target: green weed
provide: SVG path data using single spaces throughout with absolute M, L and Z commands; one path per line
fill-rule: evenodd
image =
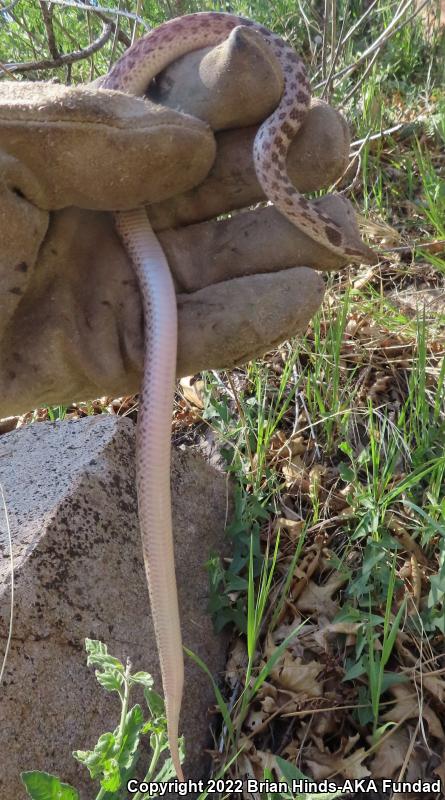
M 132 673 L 128 661 L 126 666 L 108 653 L 107 646 L 99 641 L 86 639 L 85 645 L 88 655 L 87 664 L 96 667 L 96 677 L 99 683 L 106 691 L 116 693 L 121 703 L 119 726 L 112 732 L 102 734 L 92 751 L 73 751 L 74 758 L 87 768 L 93 782 L 99 783 L 99 788 L 94 800 L 126 800 L 130 797 L 135 800 L 148 800 L 148 795 L 139 792 L 128 794 L 127 787 L 128 781 L 133 778 L 141 754 L 140 746 L 144 738 L 150 742 L 151 759 L 142 782 L 165 782 L 174 777 L 174 770 L 169 757 L 160 765 L 160 757 L 168 748 L 166 723 L 163 699 L 153 691 L 153 680 L 147 672 Z M 48 800 L 53 797 L 59 800 L 79 800 L 80 796 L 76 789 L 62 782 L 56 776 L 37 771 L 30 771 L 20 774 L 29 796 L 33 800 Z M 145 712 L 138 703 L 129 708 L 132 686 L 142 686 L 147 708 Z M 183 759 L 183 745 L 181 741 L 181 754 Z

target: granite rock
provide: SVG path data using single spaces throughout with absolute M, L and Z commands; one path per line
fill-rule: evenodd
M 122 660 L 131 659 L 133 668 L 149 671 L 160 689 L 160 673 L 143 567 L 136 507 L 134 451 L 135 429 L 131 420 L 103 415 L 76 421 L 37 424 L 0 436 L 0 481 L 4 487 L 13 541 L 15 585 L 13 633 L 0 699 L 0 797 L 22 800 L 26 794 L 18 776 L 22 770 L 39 769 L 52 772 L 78 788 L 84 800 L 94 793 L 85 769 L 70 756 L 73 749 L 91 749 L 100 734 L 116 726 L 120 709 L 116 697 L 105 692 L 96 682 L 93 669 L 86 667 L 85 637 L 106 641 L 110 652 Z M 226 477 L 209 465 L 199 453 L 174 450 L 172 468 L 172 492 L 177 572 L 184 644 L 202 658 L 217 679 L 225 665 L 225 639 L 215 636 L 206 610 L 208 585 L 205 563 L 211 551 L 223 548 L 223 533 L 229 501 Z M 187 658 L 182 725 L 187 750 L 186 773 L 190 779 L 204 776 L 209 762 L 203 751 L 209 743 L 208 709 L 214 701 L 209 679 Z M 10 608 L 10 562 L 4 520 L 0 523 L 0 664 L 5 648 Z

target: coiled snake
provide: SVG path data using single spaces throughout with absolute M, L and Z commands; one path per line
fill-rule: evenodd
M 145 357 L 139 409 L 136 464 L 139 513 L 143 550 L 165 697 L 169 744 L 173 763 L 178 777 L 183 780 L 178 747 L 178 728 L 183 686 L 183 658 L 174 564 L 170 498 L 170 444 L 176 361 L 177 320 L 175 290 L 167 261 L 143 209 L 115 213 L 117 228 L 132 261 L 140 286 L 145 322 L 144 342 Z M 237 26 L 246 26 L 258 32 L 268 44 L 281 65 L 284 79 L 284 89 L 279 105 L 260 127 L 254 142 L 254 161 L 257 176 L 266 197 L 295 225 L 312 239 L 351 261 L 363 259 L 363 252 L 348 246 L 343 232 L 332 219 L 318 210 L 293 187 L 286 173 L 286 158 L 290 143 L 300 127 L 310 104 L 310 88 L 304 65 L 295 52 L 280 38 L 261 25 L 248 19 L 225 13 L 201 12 L 168 21 L 136 42 L 118 61 L 100 84 L 102 88 L 118 90 L 143 96 L 152 78 L 184 53 L 221 42 Z

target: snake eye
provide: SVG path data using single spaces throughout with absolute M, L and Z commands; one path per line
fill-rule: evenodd
M 18 197 L 22 199 L 27 199 L 21 189 L 15 186 L 13 186 L 12 188 L 11 186 L 11 191 Z

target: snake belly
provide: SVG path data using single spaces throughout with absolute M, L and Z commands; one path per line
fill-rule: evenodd
M 176 369 L 177 319 L 175 291 L 167 260 L 143 209 L 115 213 L 116 226 L 130 257 L 139 282 L 145 320 L 144 337 L 145 356 L 138 417 L 136 466 L 139 514 L 143 552 L 165 697 L 169 745 L 173 764 L 179 779 L 183 781 L 178 742 L 179 720 L 183 688 L 183 657 L 175 573 L 171 515 L 170 484 L 171 423 Z M 267 198 L 299 229 L 331 251 L 354 260 L 361 260 L 363 253 L 349 246 L 340 227 L 298 193 L 286 174 L 286 156 L 291 142 L 305 118 L 310 102 L 310 89 L 304 65 L 298 55 L 279 37 L 261 25 L 236 15 L 216 12 L 201 12 L 170 20 L 137 41 L 116 63 L 101 83 L 101 88 L 113 89 L 140 96 L 145 93 L 151 80 L 174 60 L 188 52 L 220 43 L 236 27 L 241 25 L 257 31 L 270 46 L 283 71 L 284 89 L 279 105 L 260 127 L 254 142 L 254 162 L 258 179 Z

